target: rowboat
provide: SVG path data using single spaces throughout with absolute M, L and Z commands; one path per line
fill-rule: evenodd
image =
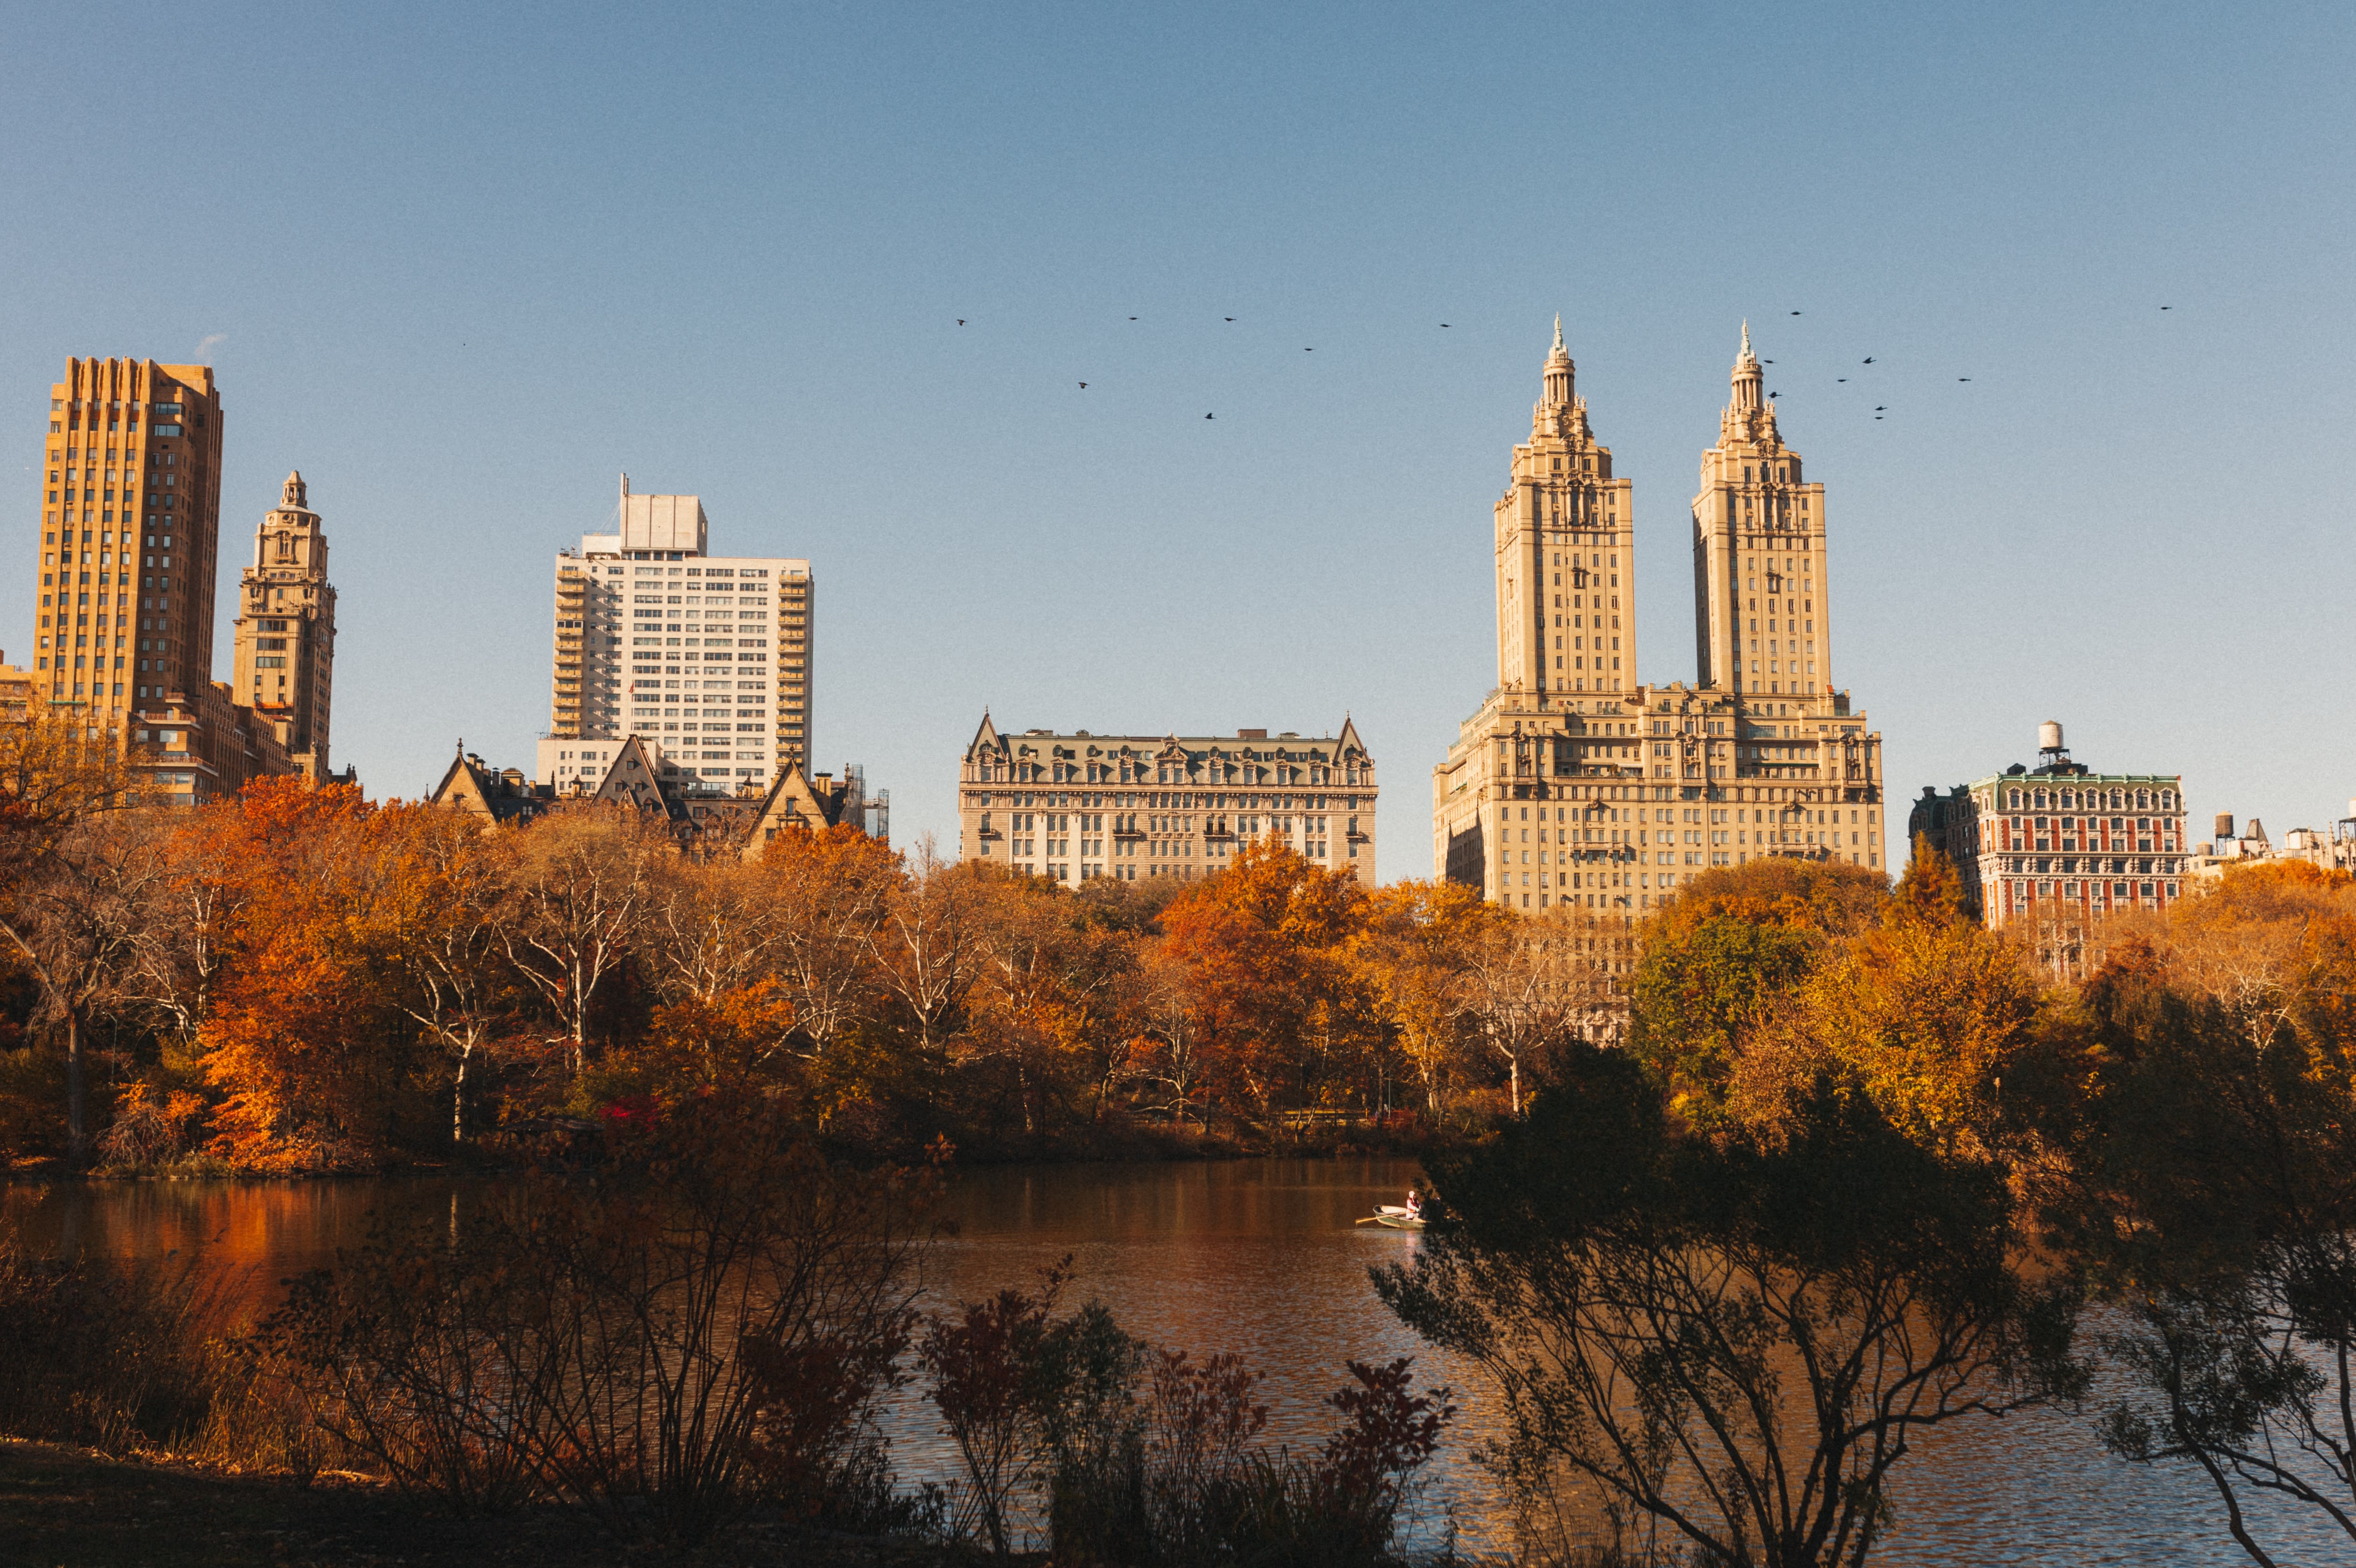
M 1419 1211 L 1398 1205 L 1382 1205 L 1371 1215 L 1357 1221 L 1358 1224 L 1375 1223 L 1390 1228 L 1412 1230 L 1422 1230 L 1425 1222 Z

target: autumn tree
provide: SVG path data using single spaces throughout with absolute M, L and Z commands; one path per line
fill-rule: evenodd
M 1407 1326 L 1476 1366 L 1493 1392 L 1505 1472 L 1526 1503 L 1543 1508 L 1567 1477 L 1601 1500 L 1599 1523 L 1664 1532 L 1699 1561 L 1772 1568 L 1859 1563 L 1889 1523 L 1891 1478 L 1924 1429 L 2076 1391 L 2066 1353 L 2074 1307 L 2069 1293 L 2035 1285 L 2020 1264 L 2026 1243 L 2000 1168 L 1926 1148 L 1888 1124 L 1866 1096 L 1825 1084 L 1800 1101 L 1772 1138 L 1736 1125 L 1702 1133 L 1670 1110 L 1667 1087 L 1625 1053 L 1571 1043 L 1523 1119 L 1488 1145 L 1426 1157 L 1439 1210 L 1412 1261 L 1377 1270 L 1376 1291 Z
M 377 933 L 382 962 L 396 977 L 397 1005 L 443 1052 L 450 1066 L 450 1138 L 455 1143 L 466 1139 L 468 1076 L 479 1055 L 515 1019 L 519 1000 L 518 976 L 506 951 L 506 936 L 515 919 L 511 859 L 475 817 L 436 807 L 394 804 L 370 820 L 370 836 L 387 859 L 386 909 Z
M 2188 1465 L 2219 1499 L 2227 1530 L 2253 1563 L 2275 1563 L 2249 1504 L 2265 1497 L 2356 1544 L 2356 890 L 2346 876 L 2291 864 L 2229 870 L 2214 888 L 2110 938 L 2083 998 L 2084 1094 L 2047 1124 L 2068 1157 L 2040 1170 L 2054 1229 L 2114 1310 L 2098 1338 L 2117 1373 L 2101 1430 L 2112 1450 L 2133 1461 Z
M 1425 1107 L 1436 1115 L 1441 1111 L 1444 1085 L 1465 1073 L 1473 1040 L 1479 1032 L 1480 964 L 1484 950 L 1517 923 L 1518 917 L 1483 898 L 1479 891 L 1455 881 L 1405 880 L 1386 886 L 1366 897 L 1363 924 L 1353 945 L 1352 957 L 1422 1087 Z M 1518 1077 L 1514 1100 L 1518 1110 Z
M 1107 1097 L 1124 1068 L 1133 1034 L 1137 946 L 1101 901 L 1077 899 L 1039 880 L 976 867 L 977 890 L 983 902 L 983 959 L 968 1039 L 977 1058 L 994 1058 L 1011 1069 L 1023 1132 L 1041 1131 L 1049 1101 L 1076 1092 L 1091 1097 L 1091 1115 L 1102 1115 Z
M 1622 935 L 1613 923 L 1576 909 L 1558 909 L 1538 916 L 1494 923 L 1472 944 L 1466 975 L 1469 1013 L 1480 1042 L 1507 1068 L 1512 1112 L 1522 1114 L 1524 1076 L 1573 1040 L 1604 1044 L 1619 1033 L 1621 1012 L 1607 964 Z
M 1175 898 L 1162 912 L 1163 948 L 1189 970 L 1194 1025 L 1199 1031 L 1210 1075 L 1220 1089 L 1269 1110 L 1283 1098 L 1306 1097 L 1319 1049 L 1331 1040 L 1334 1018 L 1349 1009 L 1353 981 L 1348 952 L 1365 922 L 1365 895 L 1352 875 L 1326 871 L 1277 843 L 1264 839 L 1243 846 L 1227 869 Z
M 1836 863 L 1773 858 L 1701 873 L 1655 921 L 1633 985 L 1629 1048 L 1670 1090 L 1681 1113 L 1707 1124 L 1725 1115 L 1736 1066 L 1764 1034 L 1822 957 L 1876 919 L 1887 889 L 1881 874 Z
M 94 1008 L 116 991 L 137 957 L 147 914 L 147 892 L 159 869 L 154 827 L 132 821 L 147 798 L 131 754 L 75 711 L 50 709 L 0 725 L 0 935 L 40 993 L 42 1020 L 56 1031 L 65 1063 L 68 1157 L 82 1160 L 90 1145 L 87 1029 Z
M 758 867 L 775 900 L 775 942 L 768 961 L 790 997 L 802 1051 L 811 1059 L 826 1057 L 845 1036 L 876 1013 L 879 998 L 875 966 L 888 913 L 903 876 L 899 857 L 886 845 L 849 826 L 813 829 L 798 824 L 786 827 L 764 847 Z
M 649 925 L 659 936 L 646 944 L 645 960 L 652 986 L 668 999 L 690 997 L 707 1004 L 755 985 L 772 973 L 776 950 L 786 935 L 780 880 L 735 856 L 694 857 L 657 858 L 651 880 Z
M 1793 1051 L 1810 1077 L 1828 1064 L 1859 1083 L 1886 1116 L 1910 1136 L 1944 1147 L 1990 1151 L 1998 1140 L 1999 1096 L 2004 1076 L 2032 1041 L 2040 988 L 2023 966 L 2019 947 L 1986 930 L 1962 909 L 1959 882 L 1946 856 L 1921 843 L 1877 925 L 1858 934 L 1817 970 L 1790 1026 L 1822 1052 Z
M 590 1020 L 600 989 L 622 968 L 649 913 L 659 860 L 677 851 L 661 825 L 624 808 L 582 802 L 548 813 L 518 840 L 514 860 L 515 898 L 501 933 L 502 946 L 523 981 L 534 989 L 559 1023 L 558 1039 L 577 1077 L 586 1063 Z
M 934 1058 L 962 1028 L 967 1001 L 985 962 L 981 945 L 985 898 L 979 869 L 944 861 L 928 840 L 919 845 L 902 880 L 890 890 L 878 938 L 878 987 L 894 1004 L 914 1048 L 926 1059 Z
M 372 808 L 354 788 L 285 777 L 256 781 L 221 811 L 223 830 L 245 886 L 221 978 L 198 1040 L 205 1074 L 224 1098 L 213 1115 L 220 1152 L 251 1169 L 279 1170 L 363 1168 L 381 1164 L 399 1146 L 404 1104 L 414 1084 L 413 1030 L 402 1011 L 396 974 L 384 958 L 403 923 L 408 891 L 403 869 Z

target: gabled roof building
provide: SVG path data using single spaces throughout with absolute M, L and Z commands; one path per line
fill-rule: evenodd
M 734 853 L 756 860 L 769 839 L 796 825 L 816 830 L 849 825 L 878 839 L 888 840 L 889 792 L 868 793 L 861 766 L 851 764 L 839 783 L 830 774 L 807 775 L 796 761 L 769 787 L 721 795 L 701 786 L 696 774 L 666 761 L 660 749 L 640 736 L 617 742 L 611 763 L 594 791 L 533 783 L 519 769 L 494 769 L 463 749 L 428 797 L 429 803 L 472 813 L 496 824 L 526 825 L 550 811 L 570 804 L 621 807 L 659 818 L 682 849 L 700 855 Z
M 960 765 L 958 854 L 1071 885 L 1098 877 L 1201 879 L 1223 868 L 1245 841 L 1270 837 L 1331 870 L 1350 870 L 1370 888 L 1376 882 L 1376 769 L 1349 718 L 1337 734 L 1317 737 L 1248 728 L 1223 736 L 1101 735 L 1087 731 L 1001 732 L 986 712 Z

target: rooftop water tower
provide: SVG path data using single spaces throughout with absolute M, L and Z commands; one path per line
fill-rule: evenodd
M 2049 720 L 2040 724 L 2039 733 L 2040 772 L 2058 770 L 2069 763 L 2069 755 L 2063 741 L 2063 728 L 2060 720 Z

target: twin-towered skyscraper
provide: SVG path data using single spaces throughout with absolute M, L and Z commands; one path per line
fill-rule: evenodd
M 1434 773 L 1434 870 L 1520 908 L 1575 907 L 1638 913 L 1659 907 L 1697 870 L 1774 855 L 1884 866 L 1879 738 L 1831 682 L 1825 491 L 1804 479 L 1801 455 L 1783 443 L 1745 327 L 1717 444 L 1707 450 L 1691 510 L 1697 681 L 1655 687 L 1639 680 L 1635 637 L 1636 528 L 1632 481 L 1614 475 L 1611 450 L 1595 440 L 1558 321 L 1528 441 L 1514 449 L 1510 484 L 1494 507 L 1498 682 Z

